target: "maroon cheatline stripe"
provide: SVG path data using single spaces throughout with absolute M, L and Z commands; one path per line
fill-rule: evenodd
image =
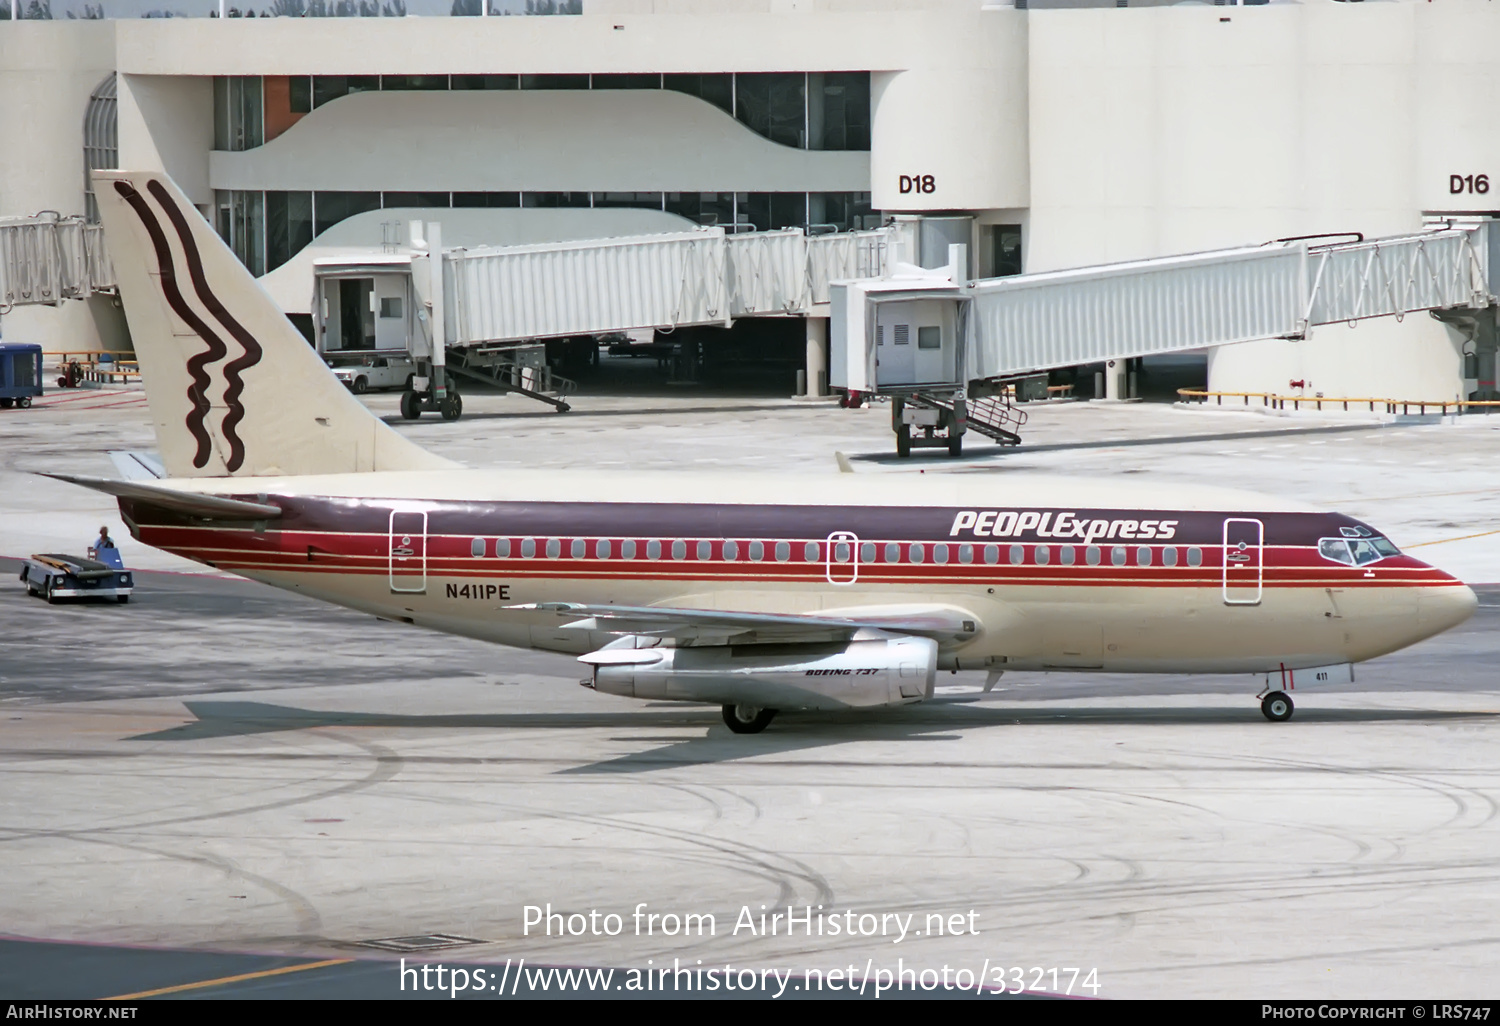
M 209 287 L 203 272 L 202 261 L 189 225 L 181 210 L 161 183 L 153 180 L 147 183 L 147 188 L 162 207 L 173 224 L 184 249 L 188 270 L 198 297 L 209 311 L 244 348 L 244 353 L 224 366 L 226 412 L 221 427 L 231 450 L 225 468 L 232 473 L 238 470 L 244 462 L 245 448 L 236 428 L 246 414 L 240 398 L 244 388 L 242 373 L 260 362 L 263 352 L 254 336 L 233 317 Z
M 210 380 L 204 365 L 223 358 L 227 353 L 227 347 L 185 301 L 178 287 L 175 266 L 168 243 L 159 223 L 142 196 L 128 182 L 115 181 L 114 188 L 136 212 L 151 239 L 158 263 L 163 291 L 169 304 L 177 315 L 198 333 L 208 348 L 190 358 L 185 365 L 192 380 L 187 393 L 190 405 L 184 425 L 198 444 L 193 459 L 193 467 L 201 469 L 207 465 L 213 445 L 204 422 L 211 407 L 208 392 Z

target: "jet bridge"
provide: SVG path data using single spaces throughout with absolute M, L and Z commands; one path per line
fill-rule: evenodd
M 114 286 L 113 270 L 104 246 L 101 227 L 76 216 L 67 217 L 48 211 L 33 216 L 0 218 L 0 313 L 19 305 L 59 305 L 69 299 L 85 299 L 94 292 L 111 290 Z
M 1265 245 L 977 281 L 963 281 L 963 246 L 950 247 L 950 266 L 935 272 L 902 264 L 880 281 L 836 283 L 832 291 L 831 383 L 856 398 L 871 395 L 892 396 L 899 451 L 906 452 L 912 427 L 958 454 L 971 400 L 1000 392 L 1006 382 L 1051 369 L 1273 338 L 1302 339 L 1313 326 L 1426 311 L 1473 311 L 1494 306 L 1500 262 L 1491 251 L 1500 238 L 1489 223 L 1369 240 L 1358 235 L 1282 240 Z M 906 403 L 912 393 L 922 393 L 929 401 Z M 922 354 L 924 332 L 932 352 Z M 934 371 L 952 367 L 951 377 Z

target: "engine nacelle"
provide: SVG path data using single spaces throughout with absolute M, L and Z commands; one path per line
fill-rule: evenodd
M 666 648 L 656 639 L 634 636 L 619 639 L 604 648 L 579 658 L 594 668 L 593 686 L 599 691 L 633 698 L 747 705 L 782 710 L 832 710 L 912 704 L 931 697 L 934 688 L 938 645 L 932 639 L 872 632 L 878 636 L 825 644 L 765 644 Z

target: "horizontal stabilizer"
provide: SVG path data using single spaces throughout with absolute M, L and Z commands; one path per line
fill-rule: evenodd
M 146 481 L 164 478 L 168 476 L 160 460 L 150 454 L 142 452 L 116 450 L 108 453 L 109 458 L 124 479 Z
M 41 475 L 88 488 L 114 496 L 144 502 L 166 509 L 196 517 L 244 520 L 260 520 L 280 517 L 282 510 L 274 505 L 221 496 L 180 491 L 168 487 L 142 482 L 49 473 Z

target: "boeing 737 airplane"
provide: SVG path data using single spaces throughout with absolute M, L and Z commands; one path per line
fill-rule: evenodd
M 784 475 L 468 470 L 420 449 L 370 413 L 341 384 L 174 184 L 162 174 L 96 170 L 95 186 L 167 476 L 148 481 L 58 477 L 117 496 L 123 518 L 138 541 L 259 581 L 393 620 L 514 646 L 577 654 L 588 669 L 587 686 L 615 695 L 719 704 L 732 731 L 760 732 L 778 711 L 889 707 L 930 699 L 938 670 L 1035 670 L 1258 675 L 1268 719 L 1289 719 L 1294 687 L 1352 681 L 1352 664 L 1408 646 L 1468 619 L 1477 597 L 1457 579 L 1401 552 L 1376 529 L 1342 514 L 1227 489 L 1005 475 Z

